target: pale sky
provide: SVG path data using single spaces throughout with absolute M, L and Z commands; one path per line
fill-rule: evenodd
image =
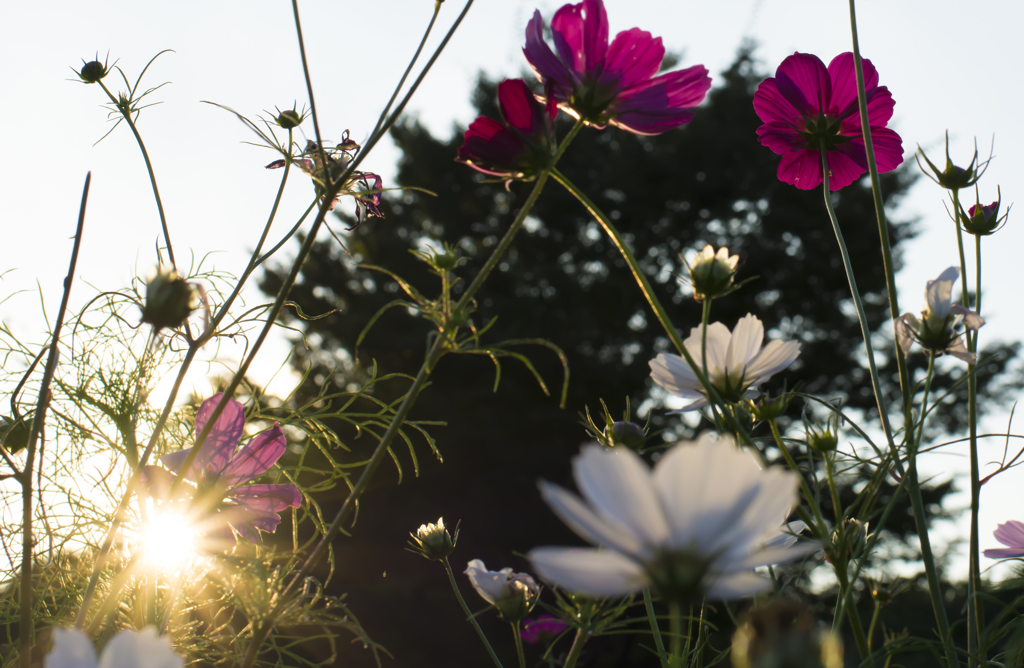
M 160 105 L 143 112 L 139 125 L 154 161 L 179 261 L 212 253 L 217 269 L 239 273 L 266 219 L 280 176 L 262 169 L 273 154 L 243 143 L 253 138 L 233 116 L 199 101 L 216 101 L 249 116 L 307 101 L 289 3 L 264 0 L 166 3 L 108 0 L 87 3 L 64 1 L 7 3 L 0 29 L 0 66 L 7 158 L 0 167 L 0 223 L 2 227 L 0 297 L 27 290 L 0 305 L 0 319 L 20 333 L 37 339 L 44 327 L 37 290 L 42 289 L 51 318 L 58 303 L 85 172 L 94 172 L 74 304 L 81 304 L 97 290 L 116 290 L 152 266 L 160 225 L 139 151 L 125 126 L 94 147 L 108 128 L 101 90 L 69 80 L 83 61 L 108 52 L 132 79 L 157 51 L 173 48 L 152 65 L 143 86 L 172 82 L 152 96 Z M 858 6 L 862 54 L 872 60 L 897 102 L 892 126 L 902 135 L 907 158 L 918 144 L 940 157 L 943 132 L 950 130 L 954 161 L 968 162 L 975 136 L 985 154 L 994 135 L 996 157 L 983 183 L 982 202 L 993 201 L 999 183 L 1006 203 L 1014 201 L 1024 177 L 1024 132 L 1019 123 L 1020 91 L 1004 77 L 1019 70 L 1019 26 L 1024 24 L 1024 3 L 1008 0 L 950 1 L 874 0 Z M 714 77 L 729 65 L 745 37 L 761 43 L 757 53 L 768 72 L 795 50 L 817 54 L 825 62 L 850 47 L 847 3 L 834 0 L 606 0 L 612 34 L 635 25 L 662 36 L 668 49 L 684 54 L 682 65 L 705 64 Z M 429 0 L 357 2 L 300 2 L 323 133 L 335 141 L 347 127 L 358 142 L 365 139 L 418 41 L 434 7 Z M 526 65 L 521 53 L 524 27 L 536 6 L 548 20 L 560 1 L 478 0 L 409 108 L 434 132 L 443 136 L 473 119 L 468 99 L 478 70 L 495 77 L 519 76 Z M 920 308 L 925 281 L 957 261 L 954 230 L 942 207 L 943 192 L 923 180 L 904 204 L 902 214 L 922 216 L 920 237 L 907 247 L 908 268 L 899 276 L 901 303 L 908 309 Z M 1024 245 L 1024 232 L 1011 213 L 1010 225 L 986 242 L 984 340 L 1019 338 L 1024 318 L 1019 310 L 1022 267 L 1015 252 Z M 1024 516 L 1019 490 L 1023 473 L 1012 472 L 985 487 L 981 545 L 991 547 L 995 523 Z M 285 232 L 308 203 L 309 183 L 293 179 L 271 238 Z M 395 150 L 384 144 L 363 165 L 388 179 L 394 172 Z M 940 475 L 966 466 L 962 450 L 924 462 L 922 468 Z M 458 0 L 446 0 L 432 42 L 436 44 L 462 7 Z M 269 348 L 262 374 L 269 375 L 286 359 L 287 347 L 281 339 Z M 998 456 L 1001 444 L 983 450 L 983 462 Z M 989 422 L 994 431 L 1005 427 L 1004 415 Z M 387 222 L 372 223 L 388 234 Z M 249 304 L 261 299 L 250 291 Z

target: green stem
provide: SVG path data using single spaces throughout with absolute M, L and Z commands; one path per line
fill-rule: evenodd
M 957 189 L 951 190 L 954 220 L 957 236 L 957 242 L 959 254 L 961 274 L 961 285 L 962 289 L 960 301 L 965 308 L 970 308 L 970 302 L 969 287 L 967 277 L 967 270 L 962 229 L 961 231 L 959 193 Z
M 922 404 L 921 424 L 916 438 L 911 437 L 908 450 L 907 480 L 915 522 L 921 546 L 922 556 L 929 588 L 929 594 L 936 620 L 937 628 L 943 647 L 948 668 L 955 668 L 960 665 L 952 641 L 936 567 L 930 544 L 925 510 L 918 477 L 917 457 L 927 404 L 924 400 Z M 929 354 L 929 364 L 925 387 L 925 399 L 930 389 L 930 383 L 934 368 L 934 355 Z
M 519 668 L 526 668 L 525 659 L 520 631 L 520 621 L 515 622 L 510 624 L 514 637 L 517 654 Z
M 984 619 L 981 596 L 982 586 L 980 566 L 980 548 L 979 525 L 980 495 L 981 489 L 977 426 L 978 420 L 976 364 L 968 364 L 968 399 L 971 478 L 971 521 L 969 545 L 968 616 L 968 665 L 978 665 L 978 660 L 985 661 L 984 653 L 981 647 L 982 631 L 984 627 Z M 976 310 L 980 313 L 981 303 L 981 237 L 976 235 Z M 969 329 L 965 331 L 968 350 L 976 355 L 978 350 L 978 332 L 972 333 Z M 965 286 L 964 300 L 968 299 Z M 957 223 L 958 236 L 961 226 Z
M 850 628 L 853 634 L 862 662 L 870 656 L 870 652 L 856 605 L 853 597 L 844 595 L 849 591 L 850 584 L 846 570 L 845 556 L 842 564 L 836 564 L 835 572 L 839 581 L 840 589 L 839 601 L 845 601 L 846 615 L 849 619 Z
M 123 108 L 119 101 L 102 82 L 98 80 L 98 83 L 121 114 L 131 130 L 142 152 L 157 206 L 168 254 L 172 267 L 176 267 L 174 256 L 164 209 L 158 187 L 153 166 L 147 150 L 132 118 L 130 108 Z
M 804 498 L 811 508 L 818 526 L 814 528 L 816 539 L 825 540 L 828 536 L 828 528 L 821 512 L 817 498 L 812 492 L 803 474 L 788 449 L 785 445 L 774 418 L 769 420 L 769 425 L 776 444 L 791 470 L 798 476 Z
M 867 635 L 867 645 L 869 652 L 871 648 L 873 636 L 879 615 L 881 604 L 877 601 L 874 602 L 874 608 Z
M 582 653 L 584 645 L 590 636 L 581 627 L 577 632 L 572 645 L 570 651 L 562 668 L 574 668 Z
M 678 602 L 673 600 L 669 604 L 670 620 L 670 652 L 673 667 L 679 665 L 682 658 L 681 654 L 682 650 L 682 624 L 680 606 Z
M 712 298 L 706 297 L 703 301 L 702 311 L 701 332 L 701 338 L 702 370 L 705 377 L 708 377 L 707 364 L 707 348 L 706 343 L 707 327 L 710 319 L 710 315 Z
M 502 668 L 502 665 L 473 614 L 470 610 L 463 597 L 455 579 L 454 574 L 447 557 L 442 560 L 444 565 L 454 592 L 458 600 L 468 619 L 476 631 L 488 652 L 493 662 L 497 668 Z M 517 642 L 517 648 L 520 653 L 521 667 L 522 665 L 522 651 L 521 644 Z
M 882 196 L 879 174 L 872 140 L 862 60 L 860 51 L 856 15 L 855 0 L 849 0 L 852 43 L 857 84 L 859 112 L 879 234 L 891 318 L 896 319 L 900 313 L 896 288 L 894 263 Z M 905 425 L 912 425 L 912 391 L 909 373 L 904 354 L 896 344 L 896 356 L 903 402 Z M 895 444 L 888 430 L 890 450 L 895 451 Z M 896 457 L 898 472 L 902 475 L 902 467 Z
M 725 406 L 717 390 L 710 382 L 700 366 L 686 348 L 680 335 L 656 295 L 645 274 L 619 231 L 599 207 L 584 193 L 555 168 L 552 168 L 551 176 L 575 197 L 601 225 L 629 266 L 630 270 L 659 321 L 675 347 L 691 368 L 706 392 L 718 432 L 724 432 L 722 415 L 719 414 L 717 406 Z M 739 435 L 740 439 L 745 445 L 752 446 L 752 440 L 730 411 L 723 411 L 732 431 Z
M 829 168 L 826 149 L 820 148 L 823 176 L 823 186 L 826 208 L 838 242 L 851 294 L 853 298 L 864 342 L 871 380 L 879 413 L 886 438 L 891 448 L 894 442 L 893 434 L 885 404 L 882 390 L 877 371 L 871 338 L 871 333 L 854 274 L 847 247 L 831 201 L 829 181 Z
M 19 479 L 22 489 L 22 558 L 20 578 L 20 598 L 19 661 L 22 668 L 29 668 L 33 665 L 32 652 L 35 641 L 35 620 L 33 616 L 33 570 L 34 564 L 33 513 L 33 490 L 32 479 L 38 442 L 40 438 L 50 400 L 50 389 L 59 357 L 59 342 L 65 316 L 67 312 L 71 288 L 73 283 L 84 229 L 84 220 L 91 179 L 91 171 L 86 177 L 80 204 L 80 209 L 68 271 L 63 283 L 64 290 L 51 338 L 47 360 L 40 384 L 37 403 L 29 433 L 26 449 L 26 457 Z
M 644 588 L 643 593 L 644 601 L 648 620 L 662 668 L 669 668 L 670 664 L 664 645 L 658 621 L 655 612 L 649 588 Z

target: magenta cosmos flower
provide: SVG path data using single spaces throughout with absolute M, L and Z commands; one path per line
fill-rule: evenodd
M 193 448 L 189 448 L 163 456 L 160 461 L 173 472 L 196 484 L 199 493 L 218 486 L 227 490 L 224 501 L 218 508 L 218 516 L 244 538 L 257 543 L 260 539 L 258 531 L 274 532 L 280 521 L 279 513 L 289 507 L 298 507 L 301 503 L 301 493 L 294 484 L 245 484 L 269 470 L 284 453 L 287 444 L 282 430 L 276 422 L 273 428 L 256 436 L 242 448 L 237 449 L 244 430 L 244 409 L 238 401 L 229 399 L 187 471 L 182 473 L 181 469 Z M 155 488 L 166 489 L 176 477 L 159 467 L 147 466 L 144 472 L 144 482 Z M 196 415 L 195 430 L 197 435 L 202 432 L 223 395 L 219 393 L 204 402 Z
M 550 98 L 547 105 L 540 103 L 521 79 L 503 81 L 498 87 L 498 98 L 502 122 L 482 116 L 473 121 L 465 133 L 463 146 L 459 149 L 456 160 L 484 173 L 509 179 L 528 179 L 550 164 L 555 142 L 553 123 L 558 110 Z
M 984 550 L 984 557 L 996 559 L 1024 557 L 1024 523 L 1016 520 L 1011 520 L 999 525 L 994 533 L 994 537 L 1001 543 L 1008 547 Z
M 754 97 L 754 110 L 764 123 L 757 131 L 760 142 L 782 157 L 778 170 L 780 180 L 807 191 L 823 183 L 821 148 L 826 151 L 830 174 L 829 189 L 837 190 L 851 184 L 868 170 L 868 166 L 858 106 L 856 78 L 853 54 L 848 52 L 836 56 L 827 68 L 819 58 L 810 54 L 795 53 L 780 64 L 775 76 L 761 83 Z M 885 127 L 893 113 L 894 101 L 887 88 L 878 84 L 878 75 L 869 60 L 863 59 L 863 66 L 869 123 L 879 173 L 890 171 L 901 165 L 903 153 L 902 141 L 897 133 Z
M 607 16 L 601 0 L 585 0 L 579 4 L 567 4 L 557 11 L 551 22 L 552 35 L 557 55 L 543 39 L 544 22 L 537 10 L 527 27 L 524 54 L 539 78 L 566 112 L 594 127 L 602 128 L 609 124 L 637 134 L 655 135 L 689 122 L 694 116 L 692 109 L 702 101 L 711 84 L 706 68 L 700 65 L 656 77 L 665 53 L 661 38 L 655 38 L 648 32 L 635 28 L 618 33 L 609 46 Z

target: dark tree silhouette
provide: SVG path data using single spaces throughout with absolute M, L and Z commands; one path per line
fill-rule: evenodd
M 401 551 L 408 531 L 443 514 L 450 525 L 461 519 L 462 534 L 452 562 L 458 572 L 469 558 L 483 558 L 489 567 L 529 568 L 519 554 L 534 546 L 575 540 L 540 501 L 534 482 L 541 477 L 568 483 L 571 458 L 586 437 L 577 413 L 604 400 L 617 415 L 627 399 L 652 411 L 652 428 L 679 435 L 692 434 L 696 425 L 664 414 L 661 393 L 652 391 L 647 360 L 670 346 L 618 253 L 578 202 L 552 181 L 508 253 L 477 297 L 476 326 L 498 318 L 484 342 L 540 337 L 563 348 L 571 370 L 566 408 L 557 406 L 563 371 L 555 353 L 541 347 L 516 349 L 528 355 L 555 396 L 546 397 L 526 367 L 505 358 L 499 388 L 493 392 L 495 368 L 485 356 L 445 356 L 413 411 L 413 418 L 448 422 L 431 430 L 445 461 L 440 466 L 418 442 L 420 474 L 397 485 L 394 470 L 381 469 L 363 500 L 352 535 L 335 541 L 337 566 L 332 587 L 343 592 L 372 636 L 394 652 L 396 665 L 486 665 L 487 658 L 453 598 L 441 567 Z M 741 277 L 759 277 L 713 306 L 712 317 L 731 327 L 748 311 L 760 317 L 772 337 L 801 340 L 803 354 L 783 375 L 789 387 L 843 401 L 855 413 L 877 421 L 858 326 L 836 244 L 819 191 L 803 192 L 776 179 L 777 156 L 757 143 L 751 95 L 762 78 L 746 50 L 722 76 L 690 125 L 657 137 L 639 137 L 616 130 L 583 130 L 565 156 L 559 168 L 601 206 L 624 232 L 683 336 L 700 321 L 700 308 L 678 279 L 684 268 L 678 255 L 723 244 L 742 257 Z M 453 243 L 466 260 L 457 274 L 471 280 L 511 221 L 531 184 L 497 184 L 453 161 L 462 134 L 440 141 L 413 120 L 395 127 L 392 136 L 402 152 L 396 184 L 428 188 L 437 198 L 411 191 L 385 201 L 386 219 L 364 224 L 345 236 L 348 254 L 331 238 L 317 243 L 291 295 L 305 314 L 335 313 L 318 320 L 289 320 L 309 337 L 311 349 L 297 348 L 296 368 L 314 367 L 314 379 L 342 386 L 364 377 L 373 361 L 383 373 L 417 373 L 431 326 L 400 307 L 384 313 L 357 347 L 355 342 L 373 314 L 401 294 L 393 279 L 357 265 L 384 266 L 429 296 L 439 293 L 439 281 L 409 251 Z M 864 180 L 838 193 L 836 204 L 872 329 L 889 338 L 889 313 L 870 188 Z M 1019 380 L 1006 372 L 1017 346 L 988 351 L 991 361 L 979 366 L 980 385 L 989 393 Z M 637 646 L 608 641 L 613 652 L 588 651 L 590 665 L 636 665 L 650 657 Z M 965 388 L 949 396 L 950 409 L 937 416 L 942 431 L 962 431 L 966 420 Z M 891 209 L 917 178 L 906 168 L 881 177 L 887 205 Z M 504 655 L 512 657 L 508 627 L 487 613 L 480 619 Z M 481 113 L 495 117 L 494 84 L 482 79 L 473 99 Z M 913 223 L 899 220 L 890 227 L 898 268 L 901 244 L 913 235 Z M 895 512 L 887 527 L 901 538 L 914 533 L 912 516 Z M 889 398 L 898 402 L 895 362 L 889 353 L 882 369 Z M 395 381 L 377 386 L 376 397 L 393 402 L 408 385 Z M 350 439 L 352 461 L 363 460 L 373 443 Z M 341 648 L 348 666 L 369 663 L 368 653 Z M 273 294 L 280 284 L 280 270 L 269 270 L 260 287 Z M 961 366 L 932 385 L 947 390 L 964 371 Z M 929 491 L 928 501 L 934 509 L 951 487 Z M 484 607 L 463 577 L 462 585 L 472 608 Z M 919 309 L 918 295 L 908 295 L 903 310 Z M 408 453 L 395 450 L 407 475 L 411 465 Z M 336 507 L 346 490 L 323 502 Z M 922 354 L 910 358 L 920 375 Z

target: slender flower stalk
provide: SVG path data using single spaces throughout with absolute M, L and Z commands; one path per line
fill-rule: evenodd
M 518 664 L 519 668 L 526 668 L 526 664 L 520 628 L 521 621 L 517 621 L 510 624 L 512 631 L 517 652 Z
M 33 573 L 34 557 L 33 520 L 33 477 L 36 451 L 50 401 L 50 385 L 54 376 L 59 355 L 60 337 L 74 279 L 84 228 L 84 222 L 91 178 L 91 171 L 86 177 L 82 195 L 75 237 L 67 275 L 64 281 L 64 290 L 51 338 L 48 355 L 26 448 L 26 458 L 19 477 L 22 489 L 22 558 L 20 578 L 20 608 L 19 661 L 22 668 L 29 668 L 33 665 L 32 650 L 35 642 L 33 612 Z
M 496 668 L 503 668 L 501 663 L 476 619 L 466 603 L 459 588 L 447 556 L 442 559 L 444 565 L 454 592 L 462 608 L 484 645 Z
M 825 149 L 822 147 L 820 156 L 823 170 L 823 184 L 825 204 L 840 250 L 843 263 L 851 293 L 857 313 L 868 363 L 869 371 L 876 402 L 886 439 L 892 448 L 894 443 L 893 432 L 889 419 L 888 413 L 877 370 L 873 348 L 871 341 L 871 334 L 844 238 L 831 201 L 829 168 Z
M 645 587 L 642 591 L 644 600 L 646 613 L 662 668 L 669 668 L 670 665 L 668 655 L 665 648 L 657 617 L 654 610 L 652 598 L 649 587 Z
M 589 636 L 582 628 L 577 631 L 572 645 L 562 668 L 575 668 L 577 662 L 582 654 L 583 648 Z

